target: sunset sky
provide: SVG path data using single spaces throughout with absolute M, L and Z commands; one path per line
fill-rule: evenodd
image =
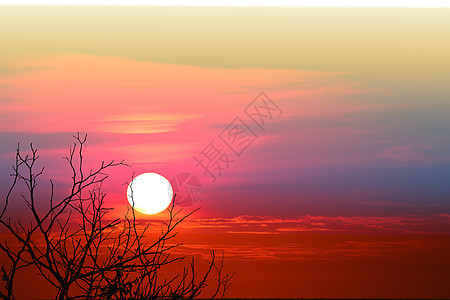
M 11 182 L 10 173 L 18 141 L 24 150 L 31 141 L 39 149 L 41 165 L 46 165 L 45 178 L 54 178 L 57 194 L 63 194 L 70 179 L 70 171 L 64 160 L 76 132 L 87 133 L 86 164 L 93 167 L 103 160 L 125 160 L 132 168 L 115 168 L 105 187 L 109 204 L 119 216 L 126 210 L 126 183 L 134 173 L 156 172 L 170 179 L 180 173 L 192 173 L 200 180 L 203 188 L 200 200 L 187 210 L 202 207 L 179 229 L 184 245 L 177 250 L 180 254 L 207 255 L 209 249 L 224 250 L 226 267 L 236 273 L 228 297 L 382 297 L 449 298 L 450 272 L 450 9 L 433 8 L 130 7 L 0 6 L 0 202 L 4 199 Z M 211 142 L 232 161 L 220 174 L 213 169 L 214 180 L 195 162 Z M 237 156 L 221 139 L 235 122 L 242 122 L 251 130 L 253 139 Z M 260 105 L 261 119 L 251 113 L 264 97 L 272 115 Z M 165 215 L 148 216 L 140 214 L 142 222 L 160 220 Z M 44 192 L 50 185 L 44 178 L 40 186 Z M 45 291 L 38 290 L 32 296 L 45 297 Z M 26 207 L 17 204 L 15 214 Z M 31 297 L 25 290 L 18 296 Z

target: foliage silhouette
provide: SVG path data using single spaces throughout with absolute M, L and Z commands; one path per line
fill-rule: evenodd
M 0 299 L 14 299 L 14 285 L 19 271 L 31 269 L 37 269 L 39 275 L 56 290 L 55 299 L 195 299 L 207 285 L 208 279 L 215 274 L 215 285 L 210 299 L 223 297 L 230 285 L 233 274 L 224 272 L 223 257 L 219 260 L 212 250 L 206 270 L 200 275 L 193 259 L 176 274 L 166 274 L 162 272 L 163 267 L 184 261 L 186 256 L 173 256 L 170 251 L 182 244 L 172 243 L 177 234 L 176 227 L 194 212 L 181 216 L 181 210 L 176 209 L 175 196 L 169 209 L 169 217 L 161 230 L 161 234 L 151 242 L 148 235 L 149 225 L 142 226 L 137 222 L 133 207 L 129 207 L 122 218 L 109 218 L 110 209 L 105 204 L 105 195 L 102 191 L 102 184 L 108 177 L 108 171 L 112 168 L 126 165 L 124 161 L 107 163 L 103 161 L 97 169 L 86 172 L 83 163 L 83 150 L 87 137 L 78 133 L 66 159 L 71 171 L 71 184 L 68 195 L 59 199 L 55 197 L 53 180 L 50 180 L 51 189 L 46 208 L 38 199 L 37 194 L 38 179 L 44 173 L 44 167 L 36 171 L 37 151 L 30 143 L 31 154 L 22 155 L 18 144 L 12 176 L 13 182 L 6 196 L 3 208 L 0 213 L 0 223 L 11 237 L 13 242 L 6 240 L 0 242 L 0 251 L 4 253 L 8 260 L 1 268 L 1 279 L 4 283 L 0 290 Z M 30 220 L 7 217 L 12 200 L 21 200 L 25 203 L 31 216 Z M 16 199 L 13 194 L 19 183 L 25 183 L 25 192 Z

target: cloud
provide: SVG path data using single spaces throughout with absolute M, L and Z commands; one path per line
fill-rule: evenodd
M 203 115 L 196 114 L 182 113 L 135 113 L 133 114 L 124 114 L 110 115 L 99 119 L 99 123 L 96 130 L 105 132 L 128 133 L 157 133 L 173 131 L 181 124 L 189 120 L 198 119 L 203 117 Z
M 274 260 L 295 261 L 316 260 L 327 261 L 344 260 L 346 259 L 351 260 L 355 258 L 372 259 L 375 257 L 385 257 L 391 255 L 397 257 L 407 254 L 413 249 L 418 252 L 423 251 L 438 251 L 442 245 L 439 240 L 426 240 L 419 238 L 393 240 L 388 238 L 378 239 L 372 241 L 344 236 L 345 237 L 329 239 L 324 237 L 320 242 L 307 240 L 297 241 L 293 240 L 286 243 L 274 243 L 270 245 L 259 243 L 250 243 L 226 244 L 221 243 L 215 244 L 185 244 L 173 249 L 173 254 L 178 255 L 198 255 L 205 259 L 209 259 L 209 250 L 212 249 L 218 253 L 223 252 L 227 260 L 252 261 L 263 261 Z
M 344 232 L 353 234 L 356 233 L 402 233 L 438 234 L 444 232 L 448 226 L 448 217 L 444 214 L 436 216 L 421 216 L 412 215 L 394 216 L 324 216 L 304 215 L 297 218 L 275 218 L 268 216 L 255 216 L 243 215 L 231 218 L 209 218 L 187 219 L 181 226 L 186 229 L 205 230 L 217 229 L 230 234 L 274 235 L 307 232 Z
M 408 166 L 412 164 L 425 164 L 439 162 L 450 162 L 450 156 L 446 155 L 442 155 L 434 154 L 435 146 L 433 145 L 402 144 L 394 146 L 385 150 L 379 154 L 380 157 L 389 159 L 397 162 L 398 165 L 403 166 Z

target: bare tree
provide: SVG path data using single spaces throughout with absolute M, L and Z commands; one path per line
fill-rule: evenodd
M 174 198 L 169 209 L 169 218 L 162 228 L 159 236 L 151 238 L 149 234 L 149 225 L 142 226 L 137 220 L 133 208 L 130 206 L 122 218 L 109 218 L 111 209 L 105 205 L 105 194 L 102 190 L 102 184 L 108 177 L 108 172 L 110 168 L 127 165 L 122 161 L 102 162 L 97 169 L 86 171 L 83 164 L 83 149 L 87 136 L 77 134 L 66 159 L 72 174 L 70 190 L 67 196 L 56 199 L 52 179 L 46 207 L 38 201 L 37 192 L 38 179 L 44 173 L 44 167 L 36 171 L 37 151 L 31 143 L 30 147 L 31 153 L 23 156 L 18 145 L 12 176 L 13 182 L 7 194 L 3 208 L 0 214 L 0 223 L 11 237 L 12 243 L 7 240 L 0 242 L 0 249 L 9 260 L 0 269 L 4 285 L 0 292 L 0 297 L 4 299 L 14 299 L 14 283 L 18 272 L 24 269 L 35 268 L 40 276 L 57 290 L 55 299 L 192 299 L 198 297 L 212 275 L 217 277 L 211 299 L 223 297 L 229 287 L 233 274 L 225 272 L 223 268 L 223 255 L 219 261 L 213 250 L 206 270 L 200 275 L 193 258 L 188 266 L 179 265 L 182 269 L 175 274 L 166 274 L 162 272 L 165 266 L 172 265 L 186 260 L 186 256 L 173 256 L 170 251 L 182 244 L 174 242 L 177 233 L 177 226 L 194 212 L 181 215 L 181 209 L 177 209 Z M 12 202 L 22 200 L 27 206 L 30 213 L 30 220 L 6 217 Z M 25 192 L 14 198 L 13 193 L 20 182 L 25 183 Z

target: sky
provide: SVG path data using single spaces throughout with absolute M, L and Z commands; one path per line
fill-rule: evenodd
M 183 172 L 197 176 L 202 188 L 200 199 L 186 211 L 201 207 L 180 229 L 183 244 L 178 253 L 205 257 L 210 249 L 224 250 L 226 267 L 236 273 L 228 297 L 351 297 L 448 298 L 450 234 L 450 118 L 450 57 L 450 10 L 437 8 L 170 7 L 0 6 L 0 198 L 3 202 L 11 182 L 10 173 L 18 141 L 24 151 L 31 141 L 40 152 L 40 164 L 47 167 L 40 187 L 44 195 L 49 186 L 47 178 L 54 178 L 57 195 L 63 194 L 70 180 L 70 171 L 64 160 L 76 132 L 88 133 L 85 156 L 87 166 L 95 166 L 103 160 L 125 160 L 131 167 L 115 168 L 104 187 L 108 194 L 108 203 L 119 216 L 127 208 L 126 183 L 134 174 L 157 172 L 170 180 Z M 198 161 L 205 162 L 213 149 L 219 158 L 206 171 Z M 142 223 L 164 219 L 164 214 L 154 216 L 138 215 Z M 19 214 L 26 208 L 18 202 L 11 213 Z M 45 297 L 46 290 L 39 289 L 32 296 Z M 29 285 L 40 285 L 39 281 L 27 281 Z M 31 297 L 23 291 L 21 297 Z
M 298 0 L 239 0 L 217 0 L 213 1 L 205 0 L 116 0 L 80 0 L 76 1 L 72 0 L 0 0 L 0 4 L 7 5 L 15 5 L 72 6 L 124 6 L 128 7 L 135 6 L 153 6 L 196 7 L 394 7 L 437 8 L 448 8 L 450 5 L 446 0 L 387 0 Z

